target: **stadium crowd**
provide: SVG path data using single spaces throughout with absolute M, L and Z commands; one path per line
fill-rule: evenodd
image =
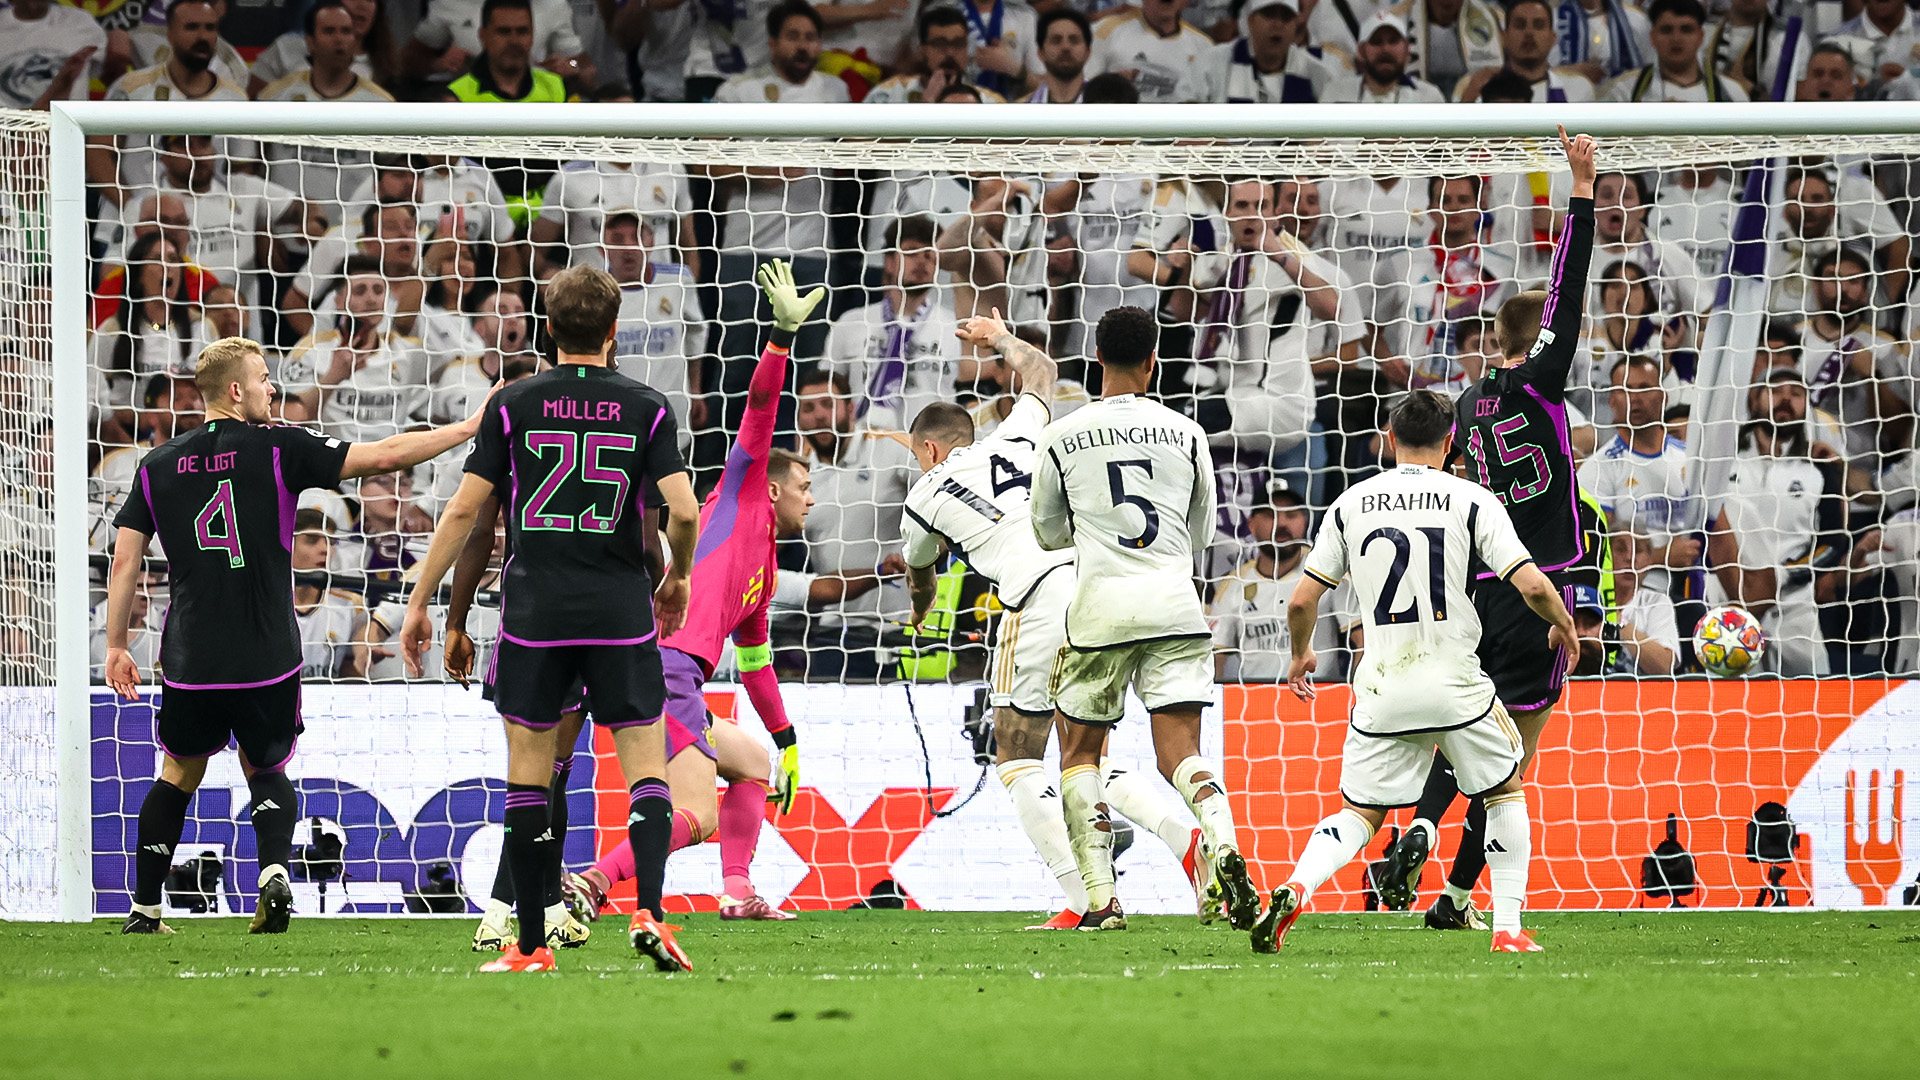
M 829 315 L 801 332 L 786 436 L 811 464 L 816 510 L 783 550 L 777 644 L 786 674 L 818 678 L 947 678 L 977 671 L 992 604 L 959 568 L 942 602 L 957 651 L 902 656 L 901 504 L 917 470 L 900 433 L 925 403 L 958 400 L 990 431 L 1019 391 L 1005 363 L 961 345 L 955 321 L 993 308 L 1064 364 L 1059 415 L 1099 392 L 1089 327 L 1122 303 L 1160 313 L 1160 393 L 1210 432 L 1221 494 L 1219 531 L 1201 563 L 1223 680 L 1284 679 L 1285 607 L 1321 507 L 1382 464 L 1381 420 L 1396 394 L 1420 386 L 1459 392 L 1496 351 L 1490 314 L 1510 294 L 1545 281 L 1565 178 L 1542 174 L 1410 177 L 1002 175 L 368 154 L 198 136 L 96 138 L 89 148 L 93 551 L 110 551 L 110 524 L 141 453 L 201 421 L 190 366 L 202 345 L 238 333 L 267 343 L 284 419 L 358 441 L 464 415 L 492 384 L 538 366 L 542 282 L 578 261 L 608 268 L 628 292 L 616 349 L 623 369 L 665 392 L 680 411 L 697 477 L 714 482 L 770 315 L 751 278 L 758 259 L 787 258 L 802 286 L 829 285 Z M 1920 13 L 1899 0 L 1715 0 L 1511 0 L 1140 0 L 1132 6 L 1003 0 L 597 0 L 263 0 L 132 0 L 84 6 L 17 0 L 0 10 L 0 107 L 45 108 L 50 100 L 461 102 L 667 101 L 1012 104 L 1027 102 L 1689 102 L 1920 99 Z M 1604 510 L 1614 589 L 1580 601 L 1585 629 L 1601 641 L 1581 669 L 1657 675 L 1688 670 L 1690 626 L 1712 602 L 1738 601 L 1764 617 L 1773 672 L 1800 675 L 1916 669 L 1917 507 L 1913 250 L 1920 177 L 1907 159 L 1860 156 L 1793 161 L 1773 236 L 1774 275 L 1734 456 L 1689 488 L 1686 436 L 1706 322 L 1718 303 L 1741 177 L 1725 165 L 1601 175 L 1587 337 L 1566 410 L 1584 488 Z M 399 678 L 397 595 L 459 477 L 459 454 L 418 470 L 299 496 L 295 561 L 310 678 Z M 1323 656 L 1352 648 L 1357 615 L 1336 595 L 1320 626 Z M 135 660 L 154 663 L 165 595 L 136 611 Z M 6 596 L 10 650 L 37 599 L 19 583 Z

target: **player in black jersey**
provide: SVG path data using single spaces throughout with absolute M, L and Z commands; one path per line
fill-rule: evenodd
M 192 795 L 203 778 L 207 759 L 236 740 L 251 794 L 251 818 L 258 849 L 260 892 L 250 931 L 276 934 L 288 928 L 292 898 L 287 869 L 298 811 L 296 790 L 283 772 L 302 728 L 299 713 L 302 652 L 293 599 L 291 552 L 296 500 L 303 489 L 333 487 L 346 478 L 410 468 L 466 441 L 478 430 L 479 411 L 467 421 L 432 430 L 403 433 L 377 443 L 352 445 L 303 428 L 270 422 L 273 387 L 258 343 L 228 337 L 206 347 L 198 359 L 195 379 L 208 410 L 205 424 L 162 445 L 144 457 L 116 523 L 118 531 L 108 591 L 106 680 L 127 699 L 137 700 L 140 674 L 126 647 L 134 592 L 151 538 L 158 534 L 168 562 L 170 604 L 161 647 L 161 697 L 155 732 L 164 754 L 160 777 L 145 795 L 139 817 L 134 898 L 125 933 L 172 933 L 161 920 L 161 891 Z
M 1597 561 L 1581 529 L 1576 468 L 1564 402 L 1568 374 L 1580 340 L 1594 230 L 1595 141 L 1588 135 L 1570 137 L 1563 126 L 1558 131 L 1574 180 L 1567 213 L 1554 254 L 1547 289 L 1523 292 L 1507 300 L 1495 316 L 1501 354 L 1457 400 L 1454 444 L 1464 456 L 1466 476 L 1497 493 L 1536 564 L 1554 580 L 1571 605 L 1572 574 L 1586 563 L 1597 586 Z M 1484 629 L 1477 656 L 1524 740 L 1523 774 L 1531 761 L 1574 658 L 1549 645 L 1548 624 L 1534 615 L 1514 587 L 1480 567 L 1473 600 Z M 1444 757 L 1432 768 L 1413 823 L 1392 850 L 1376 888 L 1387 905 L 1400 910 L 1410 905 L 1435 838 L 1435 824 L 1459 792 Z M 1487 861 L 1481 846 L 1485 806 L 1474 799 L 1448 885 L 1426 916 L 1434 928 L 1482 928 L 1467 898 Z
M 400 639 L 409 671 L 418 676 L 433 631 L 426 605 L 469 538 L 481 507 L 496 490 L 503 491 L 511 559 L 503 569 L 500 639 L 491 660 L 496 706 L 505 722 L 509 751 L 505 841 L 519 917 L 519 940 L 481 971 L 551 971 L 554 957 L 545 944 L 543 880 L 551 855 L 549 799 L 563 699 L 576 679 L 588 685 L 594 721 L 610 729 L 630 790 L 629 836 L 638 870 L 638 908 L 628 937 L 663 970 L 692 970 L 661 917 L 660 896 L 672 829 L 662 712 L 666 689 L 656 637 L 684 622 L 699 510 L 677 443 L 677 421 L 663 395 L 609 367 L 621 300 L 619 285 L 603 271 L 579 265 L 554 276 L 547 288 L 548 324 L 559 354 L 557 367 L 502 389 L 486 409 L 462 485 L 442 514 L 412 596 Z M 665 502 L 671 561 L 656 590 L 647 570 L 644 520 L 649 483 Z

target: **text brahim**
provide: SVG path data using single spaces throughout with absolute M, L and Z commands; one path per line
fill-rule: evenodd
M 1360 512 L 1364 514 L 1378 511 L 1387 512 L 1402 512 L 1416 510 L 1450 511 L 1450 494 L 1427 491 L 1411 492 L 1394 492 L 1363 495 L 1360 499 Z

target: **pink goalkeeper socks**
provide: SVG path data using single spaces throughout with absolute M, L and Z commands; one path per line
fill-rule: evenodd
M 769 788 L 765 781 L 748 779 L 730 782 L 719 803 L 718 826 L 724 894 L 737 899 L 744 899 L 755 894 L 748 874 L 764 822 Z

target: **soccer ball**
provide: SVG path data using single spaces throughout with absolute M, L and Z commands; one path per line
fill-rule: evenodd
M 1707 672 L 1720 678 L 1735 678 L 1745 675 L 1755 668 L 1764 653 L 1766 641 L 1764 633 L 1757 619 L 1744 609 L 1736 606 L 1724 606 L 1712 610 L 1701 619 L 1694 632 L 1694 648 L 1696 659 Z

